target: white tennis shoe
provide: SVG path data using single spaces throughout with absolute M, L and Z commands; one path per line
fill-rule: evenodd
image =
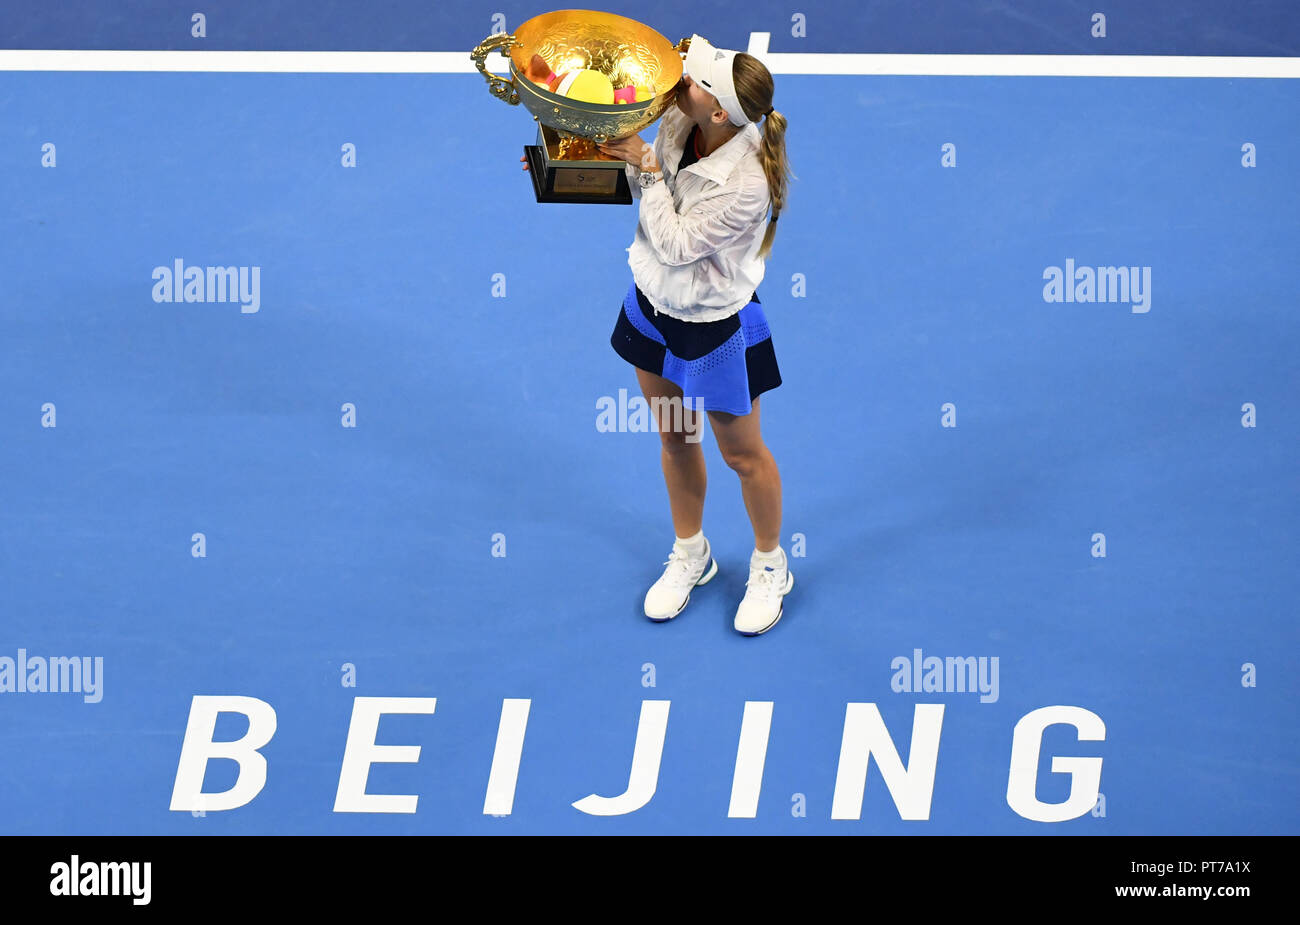
M 706 537 L 703 553 L 698 557 L 691 557 L 675 541 L 668 560 L 664 563 L 667 567 L 663 574 L 649 589 L 644 599 L 644 613 L 652 621 L 661 622 L 673 619 L 685 608 L 693 588 L 708 582 L 718 571 L 717 564 L 711 555 L 711 549 Z
M 762 563 L 752 556 L 746 593 L 738 608 L 734 623 L 735 630 L 745 635 L 753 636 L 764 633 L 776 625 L 783 613 L 783 597 L 792 589 L 794 581 L 783 549 L 781 563 L 775 567 Z

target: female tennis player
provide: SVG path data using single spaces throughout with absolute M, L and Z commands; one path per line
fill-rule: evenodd
M 723 459 L 738 475 L 755 538 L 746 592 L 736 612 L 734 628 L 745 636 L 763 634 L 778 622 L 794 580 L 779 542 L 783 494 L 777 465 L 760 434 L 759 395 L 782 384 L 770 333 L 757 293 L 787 190 L 786 121 L 772 106 L 773 80 L 765 65 L 746 53 L 716 48 L 695 34 L 686 53 L 684 78 L 674 103 L 660 121 L 653 148 L 636 135 L 599 146 L 605 153 L 628 161 L 629 184 L 640 201 L 639 222 L 628 260 L 633 276 L 610 340 L 614 350 L 634 367 L 647 402 L 657 411 L 663 469 L 676 537 L 663 573 L 645 595 L 644 612 L 653 621 L 674 619 L 688 603 L 692 589 L 714 578 L 718 567 L 701 526 L 707 479 L 697 412 L 706 410 Z

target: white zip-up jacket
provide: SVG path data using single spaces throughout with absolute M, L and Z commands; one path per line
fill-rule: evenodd
M 676 171 L 694 122 L 673 104 L 659 122 L 653 148 L 664 178 L 643 192 L 638 184 L 639 168 L 628 163 L 626 170 L 633 196 L 640 200 L 638 227 L 627 257 L 635 281 L 656 311 L 687 321 L 703 322 L 724 319 L 743 309 L 764 276 L 765 261 L 757 256 L 768 221 L 770 192 L 759 154 L 760 128 L 751 121 L 710 155 Z

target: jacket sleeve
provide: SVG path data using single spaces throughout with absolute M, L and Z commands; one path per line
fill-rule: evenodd
M 743 175 L 736 180 L 734 186 L 697 204 L 684 216 L 676 212 L 672 195 L 662 180 L 654 184 L 640 196 L 640 220 L 648 238 L 659 259 L 666 265 L 680 266 L 692 263 L 725 248 L 762 219 L 769 205 L 769 195 L 765 178 Z
M 638 179 L 639 175 L 639 169 L 631 164 L 625 164 L 625 172 L 630 192 L 634 200 L 641 199 L 641 190 Z

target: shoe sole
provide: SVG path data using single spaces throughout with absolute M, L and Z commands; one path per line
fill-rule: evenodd
M 689 602 L 691 594 L 690 591 L 676 612 L 668 616 L 651 616 L 647 614 L 647 618 L 653 622 L 666 622 L 673 619 L 681 613 Z M 715 576 L 718 570 L 716 559 L 711 558 L 709 567 L 693 587 L 697 587 L 707 583 L 711 578 Z
M 763 634 L 772 629 L 780 620 L 783 615 L 783 600 L 776 618 L 772 623 L 765 627 L 756 631 L 750 631 L 736 630 L 742 635 L 751 637 Z M 787 585 L 782 594 L 782 598 L 792 589 L 794 581 L 792 572 L 787 570 L 788 578 Z

